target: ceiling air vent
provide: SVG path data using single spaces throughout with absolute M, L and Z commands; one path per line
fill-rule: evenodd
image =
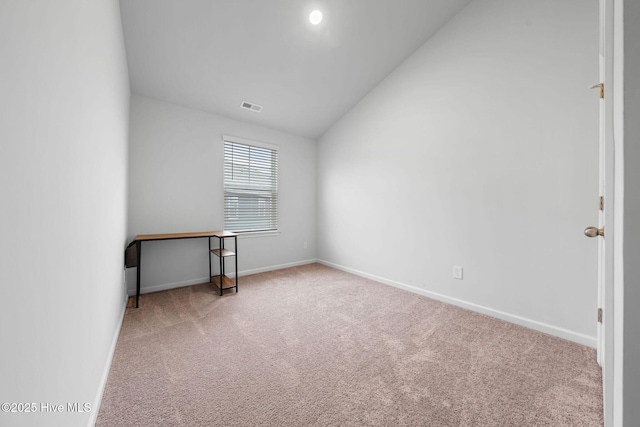
M 250 110 L 256 112 L 261 112 L 261 111 L 263 107 L 259 105 L 244 101 L 242 101 L 241 106 L 242 108 Z

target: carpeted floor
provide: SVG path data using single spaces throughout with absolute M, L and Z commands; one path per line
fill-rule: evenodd
M 603 425 L 601 375 L 592 349 L 317 264 L 240 277 L 239 293 L 218 296 L 208 283 L 141 296 L 140 309 L 127 309 L 97 421 L 98 426 L 517 426 L 599 426 Z

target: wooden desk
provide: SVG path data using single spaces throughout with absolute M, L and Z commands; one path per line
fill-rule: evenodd
M 129 244 L 127 248 L 131 248 L 135 243 L 136 251 L 137 283 L 136 286 L 136 308 L 139 308 L 139 301 L 141 281 L 141 256 L 142 242 L 147 241 L 172 240 L 180 239 L 201 238 L 209 238 L 209 270 L 210 281 L 216 284 L 220 290 L 222 296 L 223 290 L 235 288 L 236 292 L 238 291 L 237 280 L 237 234 L 222 230 L 220 231 L 189 232 L 183 233 L 153 234 L 137 235 L 134 241 Z M 224 273 L 224 257 L 235 257 L 236 276 L 235 277 L 235 285 L 231 285 L 231 281 Z M 211 255 L 212 253 L 220 258 L 220 274 L 217 276 L 211 276 Z M 224 248 L 224 238 L 234 237 L 234 252 Z M 219 239 L 219 245 L 218 249 L 211 248 L 211 238 L 215 237 Z

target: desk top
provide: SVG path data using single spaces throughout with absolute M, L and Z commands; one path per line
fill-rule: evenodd
M 177 233 L 155 234 L 138 235 L 135 237 L 135 241 L 167 240 L 176 239 L 192 238 L 211 237 L 216 237 L 220 238 L 225 237 L 234 237 L 238 234 L 227 231 L 221 230 L 219 231 L 211 231 L 195 232 Z

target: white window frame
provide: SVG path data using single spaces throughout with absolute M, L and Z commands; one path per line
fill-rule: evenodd
M 262 142 L 227 135 L 223 135 L 223 211 L 224 229 L 236 232 L 245 236 L 254 235 L 262 235 L 279 234 L 279 208 L 278 204 L 279 192 L 278 188 L 279 172 L 278 156 L 279 146 Z M 227 161 L 228 163 L 226 148 L 227 143 L 244 145 L 245 146 L 270 150 L 275 152 L 275 177 L 271 177 L 276 187 L 266 190 L 272 192 L 272 198 L 275 198 L 274 208 L 269 210 L 275 210 L 275 215 L 271 215 L 270 224 L 266 227 L 262 227 L 258 226 L 258 220 L 252 225 L 248 222 L 248 227 L 239 227 L 227 216 L 230 212 L 227 198 L 236 198 L 235 205 L 237 210 L 240 203 L 237 199 L 239 187 L 230 185 L 229 180 L 229 172 L 227 169 Z M 264 201 L 259 199 L 257 203 L 264 206 Z M 242 188 L 246 191 L 250 191 L 250 188 Z M 234 195 L 232 190 L 236 190 Z M 255 191 L 259 193 L 260 189 Z

